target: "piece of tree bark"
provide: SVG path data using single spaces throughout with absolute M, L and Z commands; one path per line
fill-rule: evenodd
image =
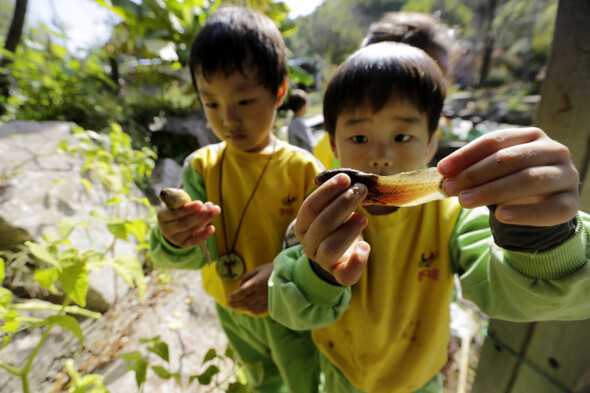
M 28 0 L 16 0 L 13 17 L 5 43 L 4 49 L 13 53 L 15 53 L 18 43 L 22 34 L 25 18 L 27 8 Z M 0 95 L 7 98 L 9 93 L 9 84 L 8 75 L 4 73 L 0 73 Z M 10 59 L 3 57 L 0 61 L 0 68 L 4 68 L 11 63 Z
M 560 0 L 559 4 L 553 42 L 547 68 L 547 75 L 543 84 L 541 101 L 536 116 L 535 125 L 545 131 L 550 137 L 563 143 L 570 149 L 573 161 L 580 174 L 583 211 L 590 212 L 590 49 L 590 0 Z

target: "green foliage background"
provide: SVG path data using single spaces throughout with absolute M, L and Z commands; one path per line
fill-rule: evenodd
M 187 54 L 193 38 L 208 16 L 220 5 L 222 1 L 186 0 L 145 0 L 138 4 L 130 0 L 93 0 L 98 4 L 110 10 L 118 20 L 107 43 L 102 48 L 89 48 L 85 53 L 68 53 L 64 45 L 64 36 L 60 28 L 28 25 L 15 54 L 0 51 L 0 56 L 12 59 L 10 67 L 1 71 L 11 76 L 10 98 L 0 98 L 0 122 L 19 120 L 68 120 L 95 130 L 107 129 L 112 122 L 122 124 L 125 130 L 134 136 L 135 143 L 149 144 L 149 134 L 146 130 L 155 117 L 188 112 L 199 108 L 186 68 Z M 264 0 L 235 0 L 231 2 L 258 9 L 271 17 L 283 32 L 289 51 L 289 59 L 302 59 L 320 70 L 326 81 L 336 66 L 357 48 L 369 26 L 387 11 L 408 11 L 431 12 L 456 31 L 457 42 L 476 54 L 480 53 L 485 34 L 494 36 L 497 58 L 493 64 L 488 81 L 490 85 L 519 84 L 531 71 L 537 73 L 546 63 L 551 43 L 558 0 L 500 0 L 489 31 L 483 31 L 487 0 L 324 0 L 312 14 L 291 20 L 287 16 L 288 8 L 282 1 Z M 12 0 L 0 0 L 0 40 L 7 33 L 14 5 Z M 314 80 L 300 68 L 292 65 L 290 74 L 293 84 L 310 84 Z M 163 55 L 162 47 L 176 55 L 171 58 Z M 478 68 L 477 56 L 471 66 Z M 475 78 L 468 82 L 475 87 Z

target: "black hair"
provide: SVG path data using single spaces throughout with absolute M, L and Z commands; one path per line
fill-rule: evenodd
M 273 94 L 277 94 L 280 84 L 288 76 L 284 41 L 278 29 L 272 20 L 262 13 L 247 8 L 235 6 L 226 6 L 218 9 L 214 14 L 210 16 L 193 41 L 190 52 L 189 65 L 193 86 L 197 90 L 196 74 L 201 73 L 206 80 L 218 72 L 223 72 L 226 76 L 237 71 L 246 77 L 246 71 L 252 66 L 260 82 Z
M 383 15 L 382 19 L 370 26 L 366 35 L 361 44 L 361 48 L 379 42 L 387 41 L 402 42 L 421 49 L 428 53 L 441 67 L 445 75 L 449 71 L 447 68 L 454 48 L 453 31 L 432 15 L 427 13 L 407 12 L 390 12 Z
M 288 107 L 294 112 L 296 112 L 306 105 L 308 101 L 307 94 L 304 90 L 300 89 L 296 89 L 291 92 L 288 102 Z
M 410 45 L 393 42 L 382 42 L 359 49 L 340 65 L 328 85 L 324 98 L 323 108 L 325 129 L 330 135 L 334 135 L 337 118 L 343 112 L 367 105 L 376 113 L 380 110 L 392 99 L 404 100 L 414 105 L 427 116 L 429 134 L 432 135 L 437 129 L 445 97 L 445 80 L 440 69 L 431 57 L 421 50 Z

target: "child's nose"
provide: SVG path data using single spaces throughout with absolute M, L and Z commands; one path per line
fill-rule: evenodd
M 393 165 L 393 158 L 390 153 L 389 149 L 386 148 L 385 144 L 380 144 L 372 149 L 370 159 L 370 163 L 371 167 L 375 168 L 384 167 L 388 167 Z
M 223 115 L 223 122 L 224 126 L 231 126 L 239 123 L 239 117 L 237 109 L 232 107 L 227 107 L 224 112 Z

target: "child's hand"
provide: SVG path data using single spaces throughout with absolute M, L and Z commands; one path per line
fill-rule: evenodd
M 240 288 L 228 295 L 228 305 L 233 308 L 245 310 L 255 314 L 262 314 L 268 310 L 268 280 L 273 270 L 273 264 L 269 263 L 257 267 L 245 274 L 240 281 Z
M 188 248 L 194 247 L 203 243 L 214 233 L 215 229 L 213 226 L 207 226 L 213 218 L 220 214 L 220 208 L 210 202 L 193 201 L 177 209 L 170 209 L 166 207 L 159 209 L 157 216 L 159 226 L 162 233 L 169 241 L 179 247 Z
M 300 208 L 295 226 L 295 234 L 308 258 L 312 259 L 333 276 L 342 285 L 352 285 L 358 281 L 366 266 L 370 251 L 370 246 L 360 239 L 360 233 L 367 224 L 367 219 L 363 214 L 353 212 L 367 195 L 367 188 L 362 184 L 356 184 L 350 187 L 350 178 L 344 174 L 339 174 L 329 180 L 307 197 Z
M 575 216 L 580 207 L 579 176 L 570 159 L 570 153 L 567 147 L 549 138 L 542 130 L 535 128 L 514 128 L 492 132 L 476 139 L 439 162 L 438 167 L 440 173 L 448 178 L 443 181 L 443 190 L 449 195 L 457 195 L 462 206 L 468 208 L 497 204 L 496 217 L 499 221 L 510 224 L 537 226 L 551 226 L 566 222 Z

